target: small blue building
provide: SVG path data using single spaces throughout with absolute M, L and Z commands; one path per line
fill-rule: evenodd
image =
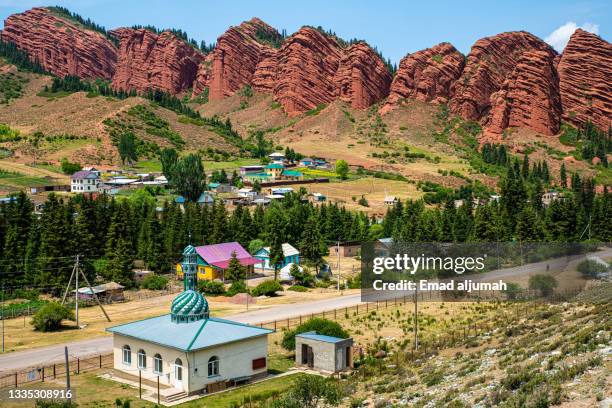
M 299 251 L 290 244 L 285 242 L 282 247 L 284 257 L 284 261 L 278 265 L 279 270 L 280 269 L 291 263 L 299 264 Z M 254 267 L 266 270 L 273 270 L 275 265 L 270 265 L 270 247 L 263 247 L 257 251 L 253 256 L 261 261 L 261 262 Z

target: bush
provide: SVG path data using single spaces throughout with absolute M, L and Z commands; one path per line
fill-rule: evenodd
M 531 276 L 529 280 L 529 288 L 533 290 L 537 290 L 545 297 L 551 296 L 558 284 L 556 280 L 553 276 L 548 275 L 536 274 L 538 275 Z
M 239 293 L 249 293 L 247 286 L 244 281 L 234 281 L 226 292 L 225 295 L 231 297 Z
M 225 287 L 223 283 L 219 281 L 199 281 L 198 284 L 200 291 L 209 295 L 221 295 L 225 293 Z
M 145 277 L 141 283 L 141 287 L 145 289 L 154 290 L 161 290 L 165 289 L 168 282 L 168 279 L 165 277 L 157 275 L 150 275 Z
M 274 408 L 292 408 L 296 407 L 305 408 L 312 408 L 322 406 L 336 406 L 342 398 L 343 394 L 337 382 L 332 379 L 314 375 L 306 375 L 297 377 L 290 391 L 279 400 L 274 403 Z
M 74 316 L 71 310 L 64 306 L 56 302 L 49 302 L 39 309 L 32 319 L 31 323 L 35 328 L 36 330 L 44 332 L 54 331 L 60 329 L 64 319 L 70 320 L 74 320 Z
M 275 280 L 268 280 L 261 283 L 255 287 L 252 291 L 252 296 L 275 296 L 277 291 L 283 291 L 283 289 L 279 282 Z
M 300 271 L 298 264 L 293 264 L 290 269 L 290 274 L 294 279 L 294 284 L 305 287 L 310 287 L 314 286 L 314 277 L 306 270 Z
M 74 163 L 70 162 L 65 158 L 64 157 L 61 161 L 61 171 L 65 174 L 69 175 L 73 174 L 82 169 L 81 165 L 78 163 Z
M 577 269 L 583 276 L 583 277 L 587 279 L 591 279 L 596 278 L 599 274 L 604 273 L 609 269 L 602 263 L 590 259 L 586 259 L 578 264 Z
M 520 286 L 520 285 L 511 282 L 507 284 L 507 287 L 505 291 L 504 291 L 506 295 L 508 300 L 516 300 L 520 294 L 522 290 Z
M 349 334 L 343 329 L 341 325 L 336 322 L 321 318 L 312 318 L 292 330 L 288 330 L 284 334 L 281 345 L 287 350 L 292 351 L 295 349 L 295 336 L 298 334 L 311 331 L 314 331 L 318 334 L 342 338 L 348 338 Z
M 309 289 L 305 287 L 300 285 L 293 285 L 288 288 L 288 290 L 298 292 L 307 292 L 308 290 Z

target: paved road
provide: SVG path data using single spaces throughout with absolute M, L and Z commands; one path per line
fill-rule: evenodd
M 268 308 L 251 311 L 223 317 L 243 323 L 253 324 L 317 313 L 334 309 L 348 307 L 361 303 L 361 294 L 355 294 L 320 300 L 275 306 Z M 64 345 L 55 345 L 23 351 L 10 353 L 0 356 L 0 373 L 36 366 L 43 362 L 47 364 L 63 360 Z M 485 274 L 470 276 L 469 278 L 475 281 L 493 281 L 512 276 L 517 276 L 544 271 L 549 263 L 551 271 L 562 270 L 583 258 L 583 256 L 570 256 L 516 267 L 497 270 Z M 71 357 L 81 357 L 112 352 L 112 337 L 99 337 L 91 339 L 79 341 L 67 344 Z M 612 248 L 607 248 L 596 255 L 604 258 L 612 257 Z M 389 298 L 401 295 L 389 292 L 386 297 L 381 295 L 380 299 Z
M 222 317 L 243 323 L 253 324 L 283 319 L 340 308 L 352 306 L 361 302 L 360 294 L 353 294 L 327 299 L 275 306 Z M 0 373 L 10 372 L 39 365 L 44 362 L 46 364 L 63 361 L 64 351 L 64 344 L 62 344 L 9 353 L 0 357 Z M 88 356 L 108 353 L 112 352 L 112 337 L 98 337 L 87 340 L 81 340 L 67 344 L 70 356 L 82 358 Z

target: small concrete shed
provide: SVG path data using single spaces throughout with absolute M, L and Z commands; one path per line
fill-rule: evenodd
M 353 340 L 352 338 L 343 339 L 341 338 L 317 334 L 315 331 L 298 334 L 295 338 L 296 346 L 295 352 L 297 365 L 305 366 L 320 371 L 334 373 L 343 371 L 353 366 L 352 352 Z

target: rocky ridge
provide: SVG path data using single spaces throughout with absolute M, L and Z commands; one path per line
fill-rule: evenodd
M 159 89 L 172 94 L 176 94 L 191 87 L 197 75 L 200 62 L 204 60 L 204 55 L 197 50 L 168 31 L 157 34 L 147 29 L 120 28 L 111 32 L 119 41 L 119 49 L 115 75 L 113 77 L 112 84 L 115 89 L 144 91 L 148 89 Z

